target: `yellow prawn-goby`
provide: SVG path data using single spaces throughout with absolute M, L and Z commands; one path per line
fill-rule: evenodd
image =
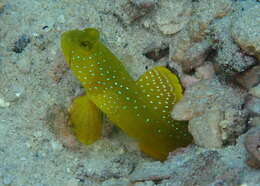
M 181 100 L 182 96 L 182 88 L 177 77 L 166 68 L 161 66 L 155 67 L 144 74 L 136 81 L 131 77 L 121 62 L 100 40 L 98 31 L 93 28 L 87 28 L 83 30 L 73 30 L 63 33 L 61 37 L 61 48 L 69 67 L 77 78 L 82 84 L 86 91 L 86 94 L 74 100 L 70 110 L 70 116 L 74 132 L 79 141 L 85 144 L 91 144 L 101 137 L 102 123 L 102 112 L 105 113 L 110 120 L 130 136 L 136 139 L 142 151 L 147 154 L 156 159 L 165 160 L 170 152 L 177 148 L 186 146 L 191 143 L 192 138 L 188 131 L 188 126 L 187 122 L 172 120 L 170 113 L 173 108 L 174 104 Z

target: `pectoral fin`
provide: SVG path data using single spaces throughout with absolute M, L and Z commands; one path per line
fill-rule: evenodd
M 91 144 L 93 143 L 101 137 L 102 131 L 102 115 L 101 111 L 97 108 L 95 104 L 90 101 L 87 95 L 85 95 L 77 98 L 73 100 L 73 102 L 69 110 L 70 116 L 70 120 L 72 124 L 72 128 L 75 134 L 75 135 L 79 141 L 85 144 Z

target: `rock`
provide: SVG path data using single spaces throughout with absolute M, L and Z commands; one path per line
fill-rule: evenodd
M 257 65 L 246 71 L 236 75 L 235 77 L 235 81 L 244 88 L 249 89 L 255 86 L 260 83 L 260 65 Z
M 5 107 L 9 107 L 10 105 L 10 103 L 1 98 L 0 99 L 0 107 L 5 108 Z
M 219 153 L 218 151 L 209 150 L 205 151 L 196 153 L 191 156 L 185 157 L 182 155 L 175 156 L 169 160 L 164 163 L 154 162 L 147 162 L 140 165 L 129 175 L 131 182 L 146 181 L 160 182 L 159 186 L 169 186 L 192 185 L 239 185 L 241 182 L 241 177 L 244 173 L 239 164 L 243 164 L 241 156 L 243 156 L 242 154 L 236 155 L 232 154 L 232 152 L 228 155 L 233 158 L 228 158 L 227 155 Z M 229 160 L 226 160 L 232 163 L 227 163 L 225 159 Z
M 0 13 L 1 15 L 4 11 L 6 4 L 5 3 L 1 1 L 0 4 Z
M 138 181 L 155 180 L 159 180 L 165 178 L 169 178 L 174 172 L 173 167 L 168 167 L 164 164 L 160 162 L 156 162 L 150 163 L 147 162 L 147 163 L 142 164 L 135 168 L 135 170 L 131 173 L 129 177 L 131 181 L 135 182 Z
M 201 116 L 195 118 L 189 121 L 189 130 L 193 137 L 195 144 L 208 148 L 217 148 L 222 146 L 223 142 L 221 138 L 221 133 L 220 129 L 219 124 L 224 118 L 224 113 L 217 109 L 216 110 L 212 110 L 209 112 L 207 112 Z
M 109 179 L 105 181 L 100 185 L 102 186 L 126 186 L 130 185 L 130 181 L 127 179 L 118 179 L 113 178 Z
M 181 77 L 181 82 L 184 87 L 184 88 L 188 88 L 189 87 L 195 83 L 199 81 L 199 79 L 193 76 L 187 75 L 183 75 L 185 76 Z
M 154 8 L 157 2 L 157 0 L 130 0 L 120 6 L 119 10 L 116 10 L 115 15 L 117 15 L 122 20 L 124 24 L 130 24 L 140 19 L 151 12 Z
M 155 20 L 157 24 L 159 30 L 164 34 L 174 34 L 178 32 L 184 28 L 188 22 L 190 18 L 192 11 L 192 5 L 190 1 L 188 0 L 173 0 L 175 1 L 169 0 L 171 1 L 165 0 L 167 1 L 161 1 L 159 5 L 160 7 L 156 14 Z
M 209 26 L 214 19 L 224 17 L 228 13 L 231 8 L 231 2 L 227 0 L 220 0 L 222 1 L 214 0 L 209 1 L 205 0 L 201 1 L 197 1 L 192 3 L 193 16 L 187 24 L 187 28 L 183 29 L 180 33 L 176 34 L 175 38 L 170 44 L 170 59 L 174 62 L 180 64 L 185 72 L 189 72 L 195 68 L 203 64 L 203 63 L 208 56 L 211 49 L 212 42 L 208 39 L 207 35 L 213 35 L 210 30 Z
M 215 33 L 217 38 L 216 37 L 217 44 L 214 48 L 216 49 L 217 53 L 215 58 L 214 59 L 214 63 L 216 64 L 217 70 L 219 73 L 224 75 L 228 77 L 232 77 L 237 74 L 242 73 L 247 70 L 253 65 L 255 64 L 255 61 L 253 57 L 244 54 L 238 46 L 233 42 L 229 33 L 225 33 L 225 31 L 221 30 L 222 33 L 217 32 Z M 227 23 L 223 23 L 221 24 L 225 24 Z
M 178 33 L 178 34 L 174 40 L 170 43 L 170 59 L 174 62 L 181 65 L 183 70 L 184 71 L 188 72 L 197 67 L 201 65 L 205 60 L 208 54 L 208 52 L 210 48 L 210 44 L 206 39 L 201 42 L 194 43 L 189 36 L 187 31 L 182 31 L 184 32 Z
M 249 154 L 249 156 L 247 160 L 247 164 L 251 167 L 255 168 L 260 169 L 260 129 L 259 127 L 257 128 L 252 128 L 247 134 L 245 140 L 245 144 L 244 144 L 246 149 Z
M 237 17 L 233 23 L 232 32 L 233 39 L 235 40 L 238 45 L 250 55 L 254 55 L 260 62 L 260 31 L 259 33 L 260 27 L 260 15 L 259 13 L 260 5 L 258 4 L 254 6 L 245 10 L 242 15 Z
M 189 129 L 191 133 L 194 138 L 195 143 L 204 147 L 212 148 L 219 147 L 226 143 L 230 144 L 234 142 L 238 135 L 245 131 L 244 130 L 246 126 L 245 122 L 247 113 L 246 111 L 242 111 L 242 106 L 244 102 L 244 95 L 241 93 L 233 89 L 221 84 L 217 79 L 210 79 L 208 80 L 202 80 L 187 88 L 184 94 L 184 98 L 180 102 L 176 104 L 172 113 L 172 117 L 177 120 L 190 120 L 189 125 Z
M 25 35 L 21 35 L 19 39 L 14 43 L 14 46 L 12 50 L 16 53 L 21 53 L 26 47 L 30 42 L 32 40 L 28 37 L 30 36 L 28 36 L 24 34 Z
M 207 64 L 205 64 L 197 68 L 196 69 L 195 76 L 199 78 L 200 79 L 210 79 L 214 77 L 215 73 L 213 64 L 209 63 Z
M 224 17 L 231 9 L 231 1 L 227 0 L 209 0 L 211 1 L 205 0 L 201 0 L 193 3 L 193 6 L 194 14 L 190 22 L 189 27 L 189 33 L 193 41 L 202 41 L 207 34 L 209 25 L 214 19 Z
M 255 127 L 260 127 L 260 117 L 252 117 L 251 119 L 250 117 L 249 123 L 252 128 Z
M 242 9 L 241 4 L 234 3 L 232 7 L 233 11 L 229 14 L 221 19 L 219 19 L 211 23 L 209 28 L 211 32 L 209 36 L 213 43 L 212 48 L 213 49 L 212 54 L 213 54 L 211 58 L 214 63 L 216 72 L 221 75 L 230 78 L 234 78 L 233 76 L 238 73 L 244 72 L 244 71 L 249 69 L 252 65 L 256 64 L 255 58 L 246 54 L 234 41 L 231 34 L 232 26 L 232 22 L 233 18 L 239 17 L 241 15 L 238 15 Z
M 249 93 L 256 97 L 260 98 L 260 84 L 258 84 L 258 85 L 254 87 L 249 90 Z
M 240 108 L 243 103 L 244 99 L 243 95 L 239 92 L 227 86 L 223 85 L 216 79 L 202 80 L 196 83 L 192 86 L 187 89 L 184 94 L 184 98 L 180 102 L 176 104 L 172 113 L 172 117 L 177 120 L 191 120 L 191 119 L 201 115 L 207 111 L 207 109 L 212 107 L 216 105 L 223 110 L 230 108 Z
M 14 179 L 14 177 L 10 175 L 8 175 L 4 177 L 2 181 L 2 182 L 4 185 L 8 185 L 12 184 L 12 183 Z
M 260 116 L 260 98 L 252 97 L 248 100 L 250 101 L 248 101 L 247 100 L 246 107 L 249 111 L 251 114 L 252 115 L 256 116 Z

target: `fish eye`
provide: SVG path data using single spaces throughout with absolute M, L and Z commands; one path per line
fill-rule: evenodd
M 83 48 L 91 49 L 92 47 L 90 42 L 88 41 L 82 41 L 81 43 L 80 41 L 80 46 L 85 47 Z

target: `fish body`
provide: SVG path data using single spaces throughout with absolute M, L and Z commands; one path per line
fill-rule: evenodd
M 192 138 L 188 131 L 186 122 L 175 121 L 171 118 L 170 113 L 174 104 L 182 98 L 182 89 L 177 77 L 164 67 L 156 67 L 150 70 L 143 75 L 136 81 L 131 77 L 121 62 L 99 39 L 99 32 L 95 29 L 91 28 L 87 28 L 83 30 L 74 30 L 63 33 L 61 37 L 61 47 L 67 62 L 70 68 L 85 88 L 87 93 L 84 97 L 85 102 L 91 102 L 94 104 L 85 104 L 76 100 L 72 105 L 71 119 L 75 129 L 76 136 L 83 136 L 78 139 L 84 143 L 84 132 L 86 132 L 85 143 L 89 144 L 93 142 L 100 136 L 101 120 L 96 118 L 101 116 L 96 114 L 99 110 L 106 114 L 110 120 L 129 135 L 137 140 L 142 151 L 155 158 L 161 160 L 165 160 L 170 152 L 179 147 L 183 147 L 191 143 Z M 90 138 L 93 133 L 97 134 L 88 142 Z M 93 110 L 93 106 L 98 107 Z M 92 121 L 97 124 L 94 126 Z

